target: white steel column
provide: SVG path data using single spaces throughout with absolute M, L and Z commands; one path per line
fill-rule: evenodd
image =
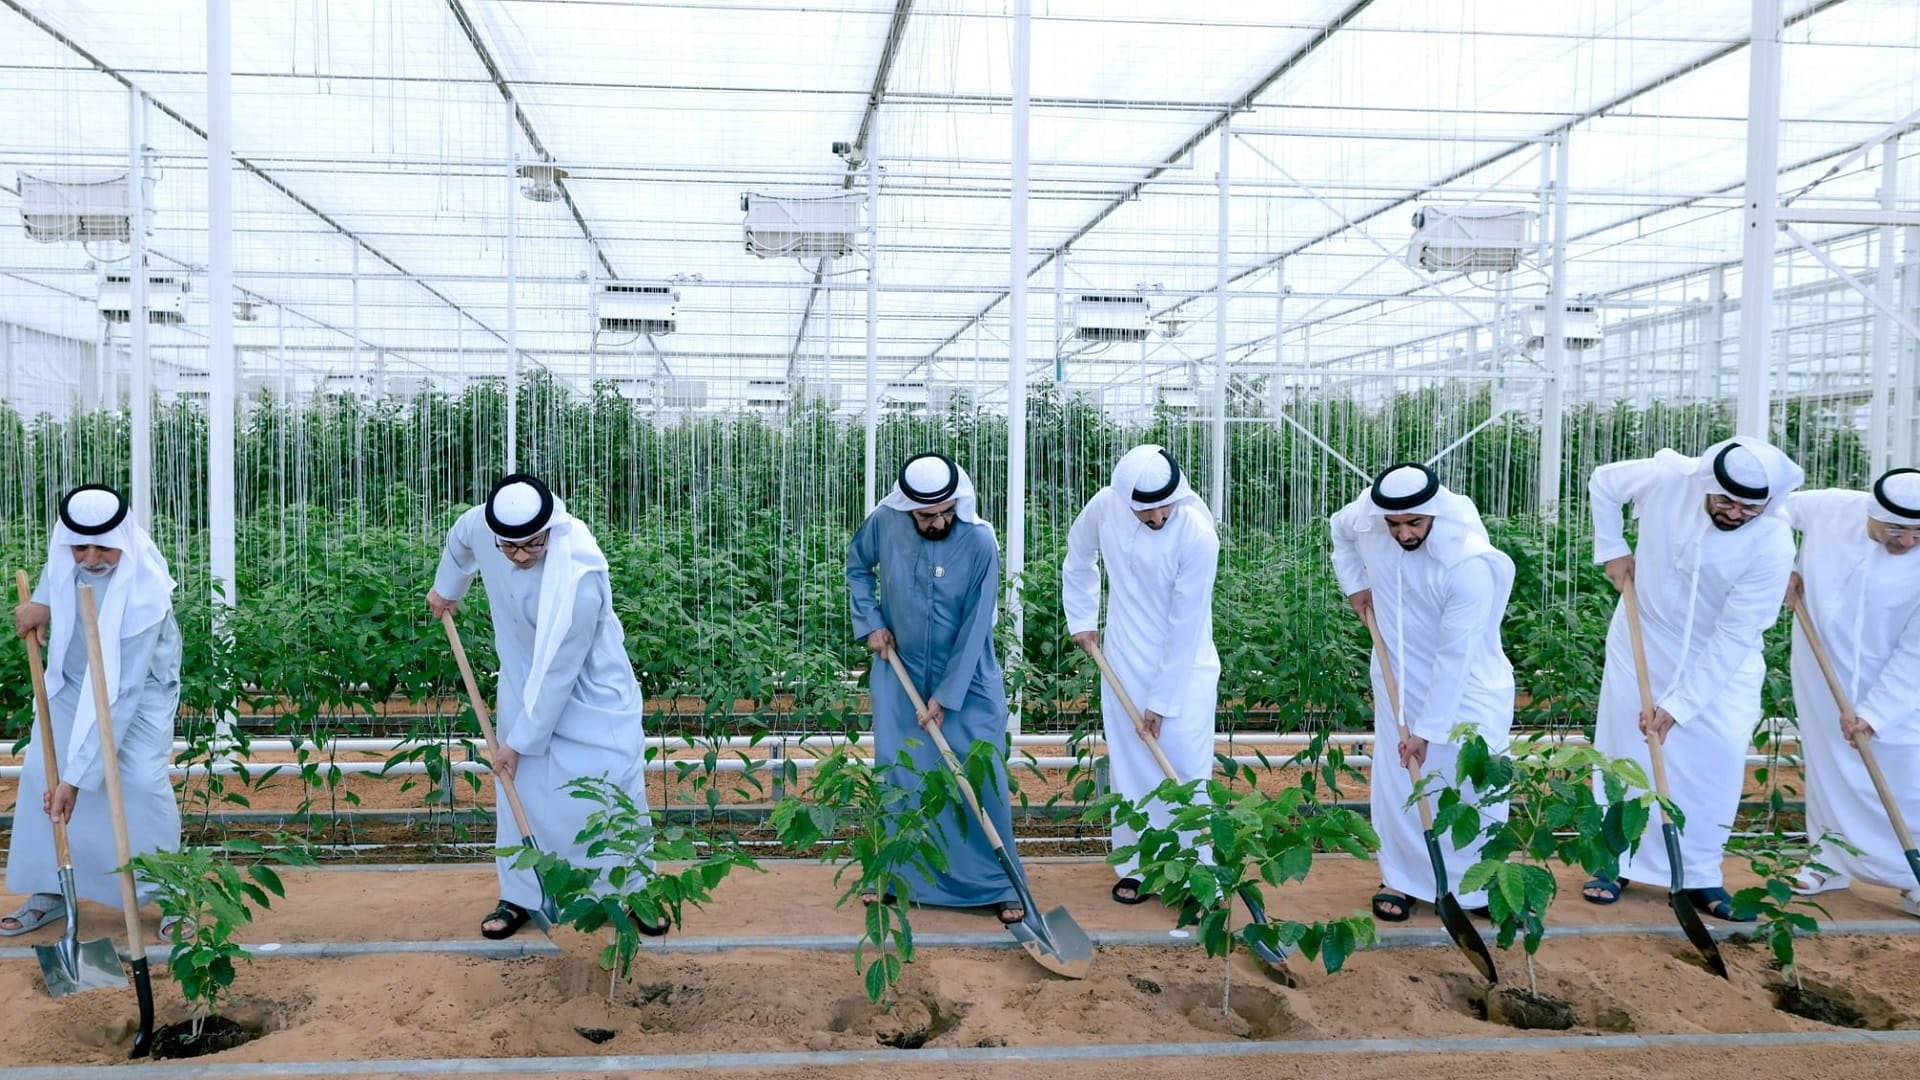
M 1876 314 L 1873 326 L 1870 387 L 1871 393 L 1868 446 L 1870 474 L 1877 476 L 1891 466 L 1893 453 L 1889 396 L 1892 386 L 1894 345 L 1892 320 L 1883 310 Z M 1884 309 L 1892 309 L 1896 299 L 1895 288 L 1899 262 L 1896 227 L 1886 224 L 1878 233 L 1875 291 Z M 1897 134 L 1884 144 L 1880 196 L 1881 207 L 1890 213 L 1896 209 L 1899 139 Z
M 1565 371 L 1566 245 L 1567 241 L 1569 144 L 1572 129 L 1563 129 L 1550 146 L 1540 146 L 1544 172 L 1551 162 L 1551 218 L 1550 283 L 1546 301 L 1544 358 L 1547 377 L 1543 384 L 1540 448 L 1538 467 L 1538 512 L 1546 519 L 1556 515 L 1561 492 L 1563 465 L 1563 382 Z
M 506 409 L 507 430 L 506 435 L 505 472 L 510 473 L 518 472 L 517 449 L 519 371 L 520 361 L 517 334 L 517 299 L 516 266 L 518 181 L 515 163 L 517 159 L 516 136 L 517 105 L 509 100 L 506 104 L 506 205 L 505 273 L 507 336 Z
M 818 301 L 822 306 L 821 331 L 821 377 L 818 394 L 826 403 L 829 414 L 834 410 L 834 377 L 832 364 L 834 345 L 834 300 L 837 289 L 831 287 L 835 260 L 831 255 L 822 258 L 820 277 L 830 286 L 820 291 Z
M 877 344 L 877 328 L 879 292 L 877 273 L 877 156 L 875 147 L 877 123 L 870 130 L 865 154 L 867 219 L 867 245 L 865 391 L 864 450 L 864 507 L 870 513 L 877 504 L 878 351 Z
M 1020 653 L 1024 627 L 1021 585 L 1024 572 L 1026 513 L 1026 370 L 1028 339 L 1028 279 L 1030 272 L 1029 220 L 1031 0 L 1015 0 L 1011 80 L 1012 84 L 1010 226 L 1010 287 L 1008 297 L 1008 441 L 1006 606 L 1012 622 L 1015 654 Z M 1021 726 L 1018 702 L 1010 703 L 1009 732 L 1018 735 Z M 1019 655 L 1008 658 L 1010 665 L 1020 663 Z
M 1062 248 L 1056 252 L 1054 260 L 1054 289 L 1052 323 L 1052 351 L 1055 359 L 1054 376 L 1056 389 L 1065 385 L 1063 341 L 1064 319 L 1064 286 L 1066 249 Z
M 1226 523 L 1226 438 L 1228 389 L 1227 344 L 1229 321 L 1228 301 L 1230 278 L 1229 253 L 1230 229 L 1230 181 L 1229 164 L 1232 141 L 1232 118 L 1230 110 L 1223 119 L 1219 130 L 1217 184 L 1217 263 L 1215 364 L 1210 441 L 1210 507 L 1217 523 Z
M 1743 246 L 1739 386 L 1736 434 L 1757 437 L 1768 436 L 1773 325 L 1773 290 L 1778 204 L 1777 184 L 1780 92 L 1780 37 L 1782 25 L 1782 0 L 1752 0 L 1747 171 L 1745 183 L 1746 216 Z
M 1275 303 L 1274 307 L 1273 360 L 1275 371 L 1270 377 L 1269 392 L 1273 419 L 1279 424 L 1284 405 L 1282 390 L 1285 380 L 1279 370 L 1285 366 L 1283 341 L 1286 328 L 1285 315 L 1285 301 L 1290 290 L 1285 283 L 1285 259 L 1274 263 Z
M 1915 393 L 1920 381 L 1920 342 L 1909 335 L 1901 335 L 1895 379 L 1895 391 L 1891 440 L 1893 462 L 1903 466 L 1920 463 L 1920 448 L 1915 445 Z M 1905 228 L 1901 311 L 1920 322 L 1920 227 L 1910 226 Z
M 237 604 L 234 469 L 235 437 L 235 355 L 233 346 L 232 145 L 231 56 L 229 0 L 206 0 L 207 44 L 208 337 L 207 356 L 210 378 L 208 414 L 210 569 L 216 592 L 216 633 L 225 621 L 218 608 Z
M 144 528 L 152 528 L 152 372 L 148 341 L 148 282 L 145 234 L 150 196 L 146 182 L 147 105 L 144 95 L 136 89 L 128 89 L 129 156 L 128 189 L 130 205 L 129 277 L 130 453 L 130 495 L 135 520 Z M 209 322 L 219 319 L 214 297 L 210 299 Z

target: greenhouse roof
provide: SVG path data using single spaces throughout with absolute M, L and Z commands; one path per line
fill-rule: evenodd
M 652 394 L 674 379 L 717 405 L 749 399 L 748 379 L 845 387 L 852 408 L 865 372 L 869 274 L 877 291 L 874 353 L 892 394 L 1004 382 L 1009 341 L 1014 22 L 1010 5 L 961 0 L 319 0 L 232 5 L 235 285 L 255 316 L 235 328 L 246 374 L 299 382 L 389 379 L 449 384 L 506 370 L 507 344 L 575 386 L 610 377 Z M 1173 2 L 1041 0 L 1031 18 L 1030 364 L 1082 387 L 1184 386 L 1214 360 L 1221 270 L 1232 281 L 1224 350 L 1231 364 L 1272 370 L 1279 326 L 1285 365 L 1353 366 L 1386 349 L 1476 352 L 1497 320 L 1545 297 L 1549 273 L 1535 230 L 1513 275 L 1420 271 L 1405 258 L 1416 208 L 1472 204 L 1542 210 L 1557 136 L 1567 139 L 1567 288 L 1616 320 L 1702 300 L 1715 267 L 1737 297 L 1747 150 L 1749 0 L 1330 0 Z M 151 267 L 188 282 L 183 321 L 151 332 L 155 362 L 181 380 L 206 370 L 207 92 L 204 4 L 195 0 L 0 0 L 0 322 L 90 343 L 99 332 L 99 274 L 127 265 L 125 243 L 36 242 L 23 228 L 21 176 L 60 180 L 128 170 L 132 90 L 148 101 Z M 1782 193 L 1822 180 L 1797 205 L 1857 211 L 1881 205 L 1885 158 L 1848 153 L 1920 109 L 1920 5 L 1907 0 L 1786 0 L 1779 155 Z M 674 289 L 671 334 L 626 330 L 600 289 L 613 283 Z M 1144 341 L 1075 336 L 1083 294 L 1144 299 Z M 1860 225 L 1799 225 L 1856 272 L 1871 262 Z M 747 242 L 743 198 L 768 215 L 798 215 L 803 227 Z M 852 249 L 829 262 L 794 245 L 839 230 Z M 1231 189 L 1224 261 L 1219 243 L 1221 146 Z M 543 163 L 565 171 L 553 185 L 515 174 Z M 863 202 L 876 184 L 871 263 Z

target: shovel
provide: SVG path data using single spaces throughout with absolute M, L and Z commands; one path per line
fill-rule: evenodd
M 983 808 L 958 759 L 954 755 L 937 723 L 925 727 L 954 778 L 1023 906 L 1023 919 L 1006 927 L 1037 964 L 1054 973 L 1074 980 L 1086 977 L 1093 961 L 1093 944 L 1063 906 L 1040 916 L 1021 870 L 1006 851 L 1003 842 Z M 888 658 L 917 715 L 927 708 L 896 651 L 889 650 Z
M 102 937 L 83 942 L 78 941 L 78 909 L 66 822 L 54 821 L 52 831 L 61 894 L 65 912 L 65 931 L 57 944 L 34 946 L 48 994 L 55 998 L 89 990 L 126 986 L 125 970 L 110 939 Z M 37 716 L 36 738 L 40 745 L 46 779 L 46 790 L 50 793 L 58 789 L 59 775 L 42 659 L 37 641 L 30 637 L 25 642 Z M 31 601 L 31 590 L 26 572 L 16 570 L 16 584 L 21 604 Z
M 1431 806 L 1423 791 L 1418 800 L 1423 836 L 1435 877 L 1436 909 L 1451 938 L 1489 983 L 1497 983 L 1497 973 L 1489 950 L 1451 891 L 1443 857 L 1433 826 Z M 1401 716 L 1399 690 L 1390 658 L 1370 610 L 1364 617 L 1380 667 L 1400 741 L 1404 743 L 1411 735 Z M 1415 789 L 1419 788 L 1421 777 L 1419 766 L 1409 761 L 1406 767 Z M 1376 766 L 1380 755 L 1376 740 L 1375 754 Z
M 120 876 L 123 909 L 128 933 L 128 950 L 139 1009 L 139 1025 L 129 1058 L 143 1058 L 151 1051 L 154 1032 L 154 1007 L 148 961 L 141 927 L 136 886 L 117 749 L 117 741 L 106 682 L 93 586 L 83 584 L 78 587 L 78 604 L 87 649 L 101 758 L 117 857 L 121 865 Z
M 470 701 L 487 745 L 490 759 L 497 753 L 498 746 L 488 709 L 480 693 L 450 610 L 443 615 L 441 620 L 455 657 Z M 509 776 L 495 772 L 495 776 L 507 800 L 525 847 L 538 851 L 539 846 L 534 836 L 513 781 Z M 557 903 L 545 892 L 544 883 L 540 883 L 541 904 L 528 913 L 538 928 L 549 936 L 558 918 Z
M 1180 778 L 1165 755 L 1156 737 L 1147 731 L 1142 715 L 1105 657 L 1097 643 L 1087 649 L 1106 681 L 1111 686 L 1133 724 L 1135 732 L 1147 747 L 1167 778 L 1178 782 Z M 1269 921 L 1256 886 L 1248 882 L 1236 892 L 1245 904 L 1253 921 L 1266 926 Z M 1248 948 L 1259 961 L 1271 968 L 1285 968 L 1287 952 L 1274 949 L 1263 943 L 1248 942 Z
M 1903 850 L 1910 869 L 1920 882 L 1920 852 L 1892 794 L 1871 747 L 1869 738 L 1863 737 L 1853 742 L 1864 763 Z M 1843 719 L 1853 716 L 1853 706 L 1833 667 L 1823 642 L 1805 606 L 1804 598 L 1795 598 L 1791 605 L 1838 706 Z
M 1718 946 L 1685 893 L 1678 829 L 1660 807 L 1656 805 L 1655 814 L 1659 816 L 1670 869 L 1669 903 L 1686 936 L 1702 955 L 1710 971 L 1723 978 L 1731 979 Z M 1630 574 L 1624 580 L 1622 589 L 1643 716 L 1651 716 L 1655 708 L 1645 656 L 1635 584 Z M 1655 788 L 1662 800 L 1669 800 L 1661 739 L 1649 733 L 1646 737 Z

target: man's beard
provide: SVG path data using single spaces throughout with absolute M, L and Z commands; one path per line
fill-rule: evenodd
M 82 573 L 95 578 L 103 577 L 113 572 L 116 567 L 111 564 L 83 564 L 77 564 L 77 569 Z
M 1737 519 L 1729 523 L 1717 515 L 1709 514 L 1710 520 L 1716 529 L 1723 532 L 1730 532 L 1738 529 L 1750 520 L 1745 518 Z
M 1142 522 L 1150 529 L 1156 531 L 1163 529 L 1168 519 L 1163 518 L 1157 521 L 1148 521 Z
M 1395 540 L 1405 551 L 1414 551 L 1421 547 L 1426 541 L 1427 537 L 1423 535 L 1415 537 L 1410 540 Z
M 929 541 L 941 541 L 947 539 L 952 532 L 956 522 L 955 518 L 948 518 L 939 526 L 930 528 L 916 524 L 916 529 L 921 537 Z

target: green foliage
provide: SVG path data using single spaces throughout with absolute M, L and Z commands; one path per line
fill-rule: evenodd
M 886 773 L 861 759 L 858 739 L 838 747 L 818 762 L 806 798 L 788 797 L 774 807 L 771 821 L 782 843 L 799 850 L 817 850 L 821 861 L 841 861 L 834 880 L 844 887 L 836 907 L 866 896 L 895 897 L 895 904 L 875 902 L 865 906 L 863 935 L 853 958 L 868 997 L 876 1003 L 889 998 L 904 966 L 915 958 L 909 913 L 915 881 L 949 865 L 937 826 L 942 816 L 954 810 L 961 797 L 948 770 L 918 771 L 904 751 Z M 909 779 L 917 779 L 918 794 L 908 795 Z M 983 742 L 975 748 L 994 749 Z
M 641 937 L 634 918 L 653 926 L 663 922 L 681 925 L 686 904 L 700 907 L 711 900 L 713 891 L 735 868 L 761 869 L 740 847 L 681 826 L 655 827 L 645 807 L 636 804 L 624 788 L 601 777 L 580 777 L 566 784 L 572 797 L 596 804 L 574 841 L 584 846 L 585 865 L 577 865 L 558 853 L 521 846 L 500 849 L 495 853 L 512 859 L 515 868 L 535 870 L 561 921 L 587 934 L 609 927 L 614 937 L 600 953 L 599 964 L 620 979 L 629 978 Z M 680 864 L 678 870 L 661 869 L 662 862 Z
M 269 909 L 272 897 L 285 897 L 284 885 L 274 866 L 311 866 L 313 861 L 297 843 L 269 848 L 252 840 L 230 839 L 217 848 L 194 848 L 146 853 L 134 858 L 130 864 L 139 877 L 157 889 L 156 902 L 163 916 L 182 920 L 173 931 L 169 967 L 197 1022 L 216 1013 L 236 977 L 235 961 L 249 956 L 233 937 L 252 921 L 255 909 Z
M 1275 950 L 1297 947 L 1310 958 L 1318 958 L 1330 973 L 1339 971 L 1351 953 L 1374 942 L 1373 920 L 1359 915 L 1308 925 L 1289 920 L 1233 927 L 1233 899 L 1243 887 L 1304 881 L 1317 851 L 1342 851 L 1363 859 L 1378 849 L 1378 837 L 1362 816 L 1351 810 L 1315 802 L 1303 787 L 1292 787 L 1272 796 L 1253 788 L 1248 774 L 1248 791 L 1222 781 L 1163 781 L 1146 799 L 1136 803 L 1115 792 L 1102 798 L 1086 810 L 1085 821 L 1112 821 L 1138 832 L 1138 841 L 1114 850 L 1107 861 L 1118 864 L 1137 859 L 1142 892 L 1156 894 L 1177 912 L 1178 926 L 1193 926 L 1210 956 L 1226 956 L 1237 946 L 1259 944 Z M 1147 809 L 1157 802 L 1167 815 L 1165 827 L 1153 824 Z
M 1530 986 L 1537 995 L 1532 960 L 1544 937 L 1546 911 L 1558 892 L 1552 863 L 1578 867 L 1589 876 L 1617 877 L 1620 859 L 1636 847 L 1647 827 L 1657 796 L 1645 791 L 1649 781 L 1636 761 L 1610 757 L 1591 747 L 1535 736 L 1515 739 L 1506 752 L 1494 753 L 1481 735 L 1463 729 L 1455 777 L 1423 777 L 1422 788 L 1443 784 L 1435 803 L 1434 829 L 1461 849 L 1484 837 L 1480 860 L 1468 869 L 1456 886 L 1462 894 L 1487 890 L 1489 915 L 1497 928 L 1499 946 L 1509 948 L 1518 936 L 1527 954 Z M 1508 806 L 1506 821 L 1482 813 L 1481 807 Z M 1596 777 L 1602 786 L 1602 797 L 1595 797 Z M 1643 792 L 1629 798 L 1629 789 Z

